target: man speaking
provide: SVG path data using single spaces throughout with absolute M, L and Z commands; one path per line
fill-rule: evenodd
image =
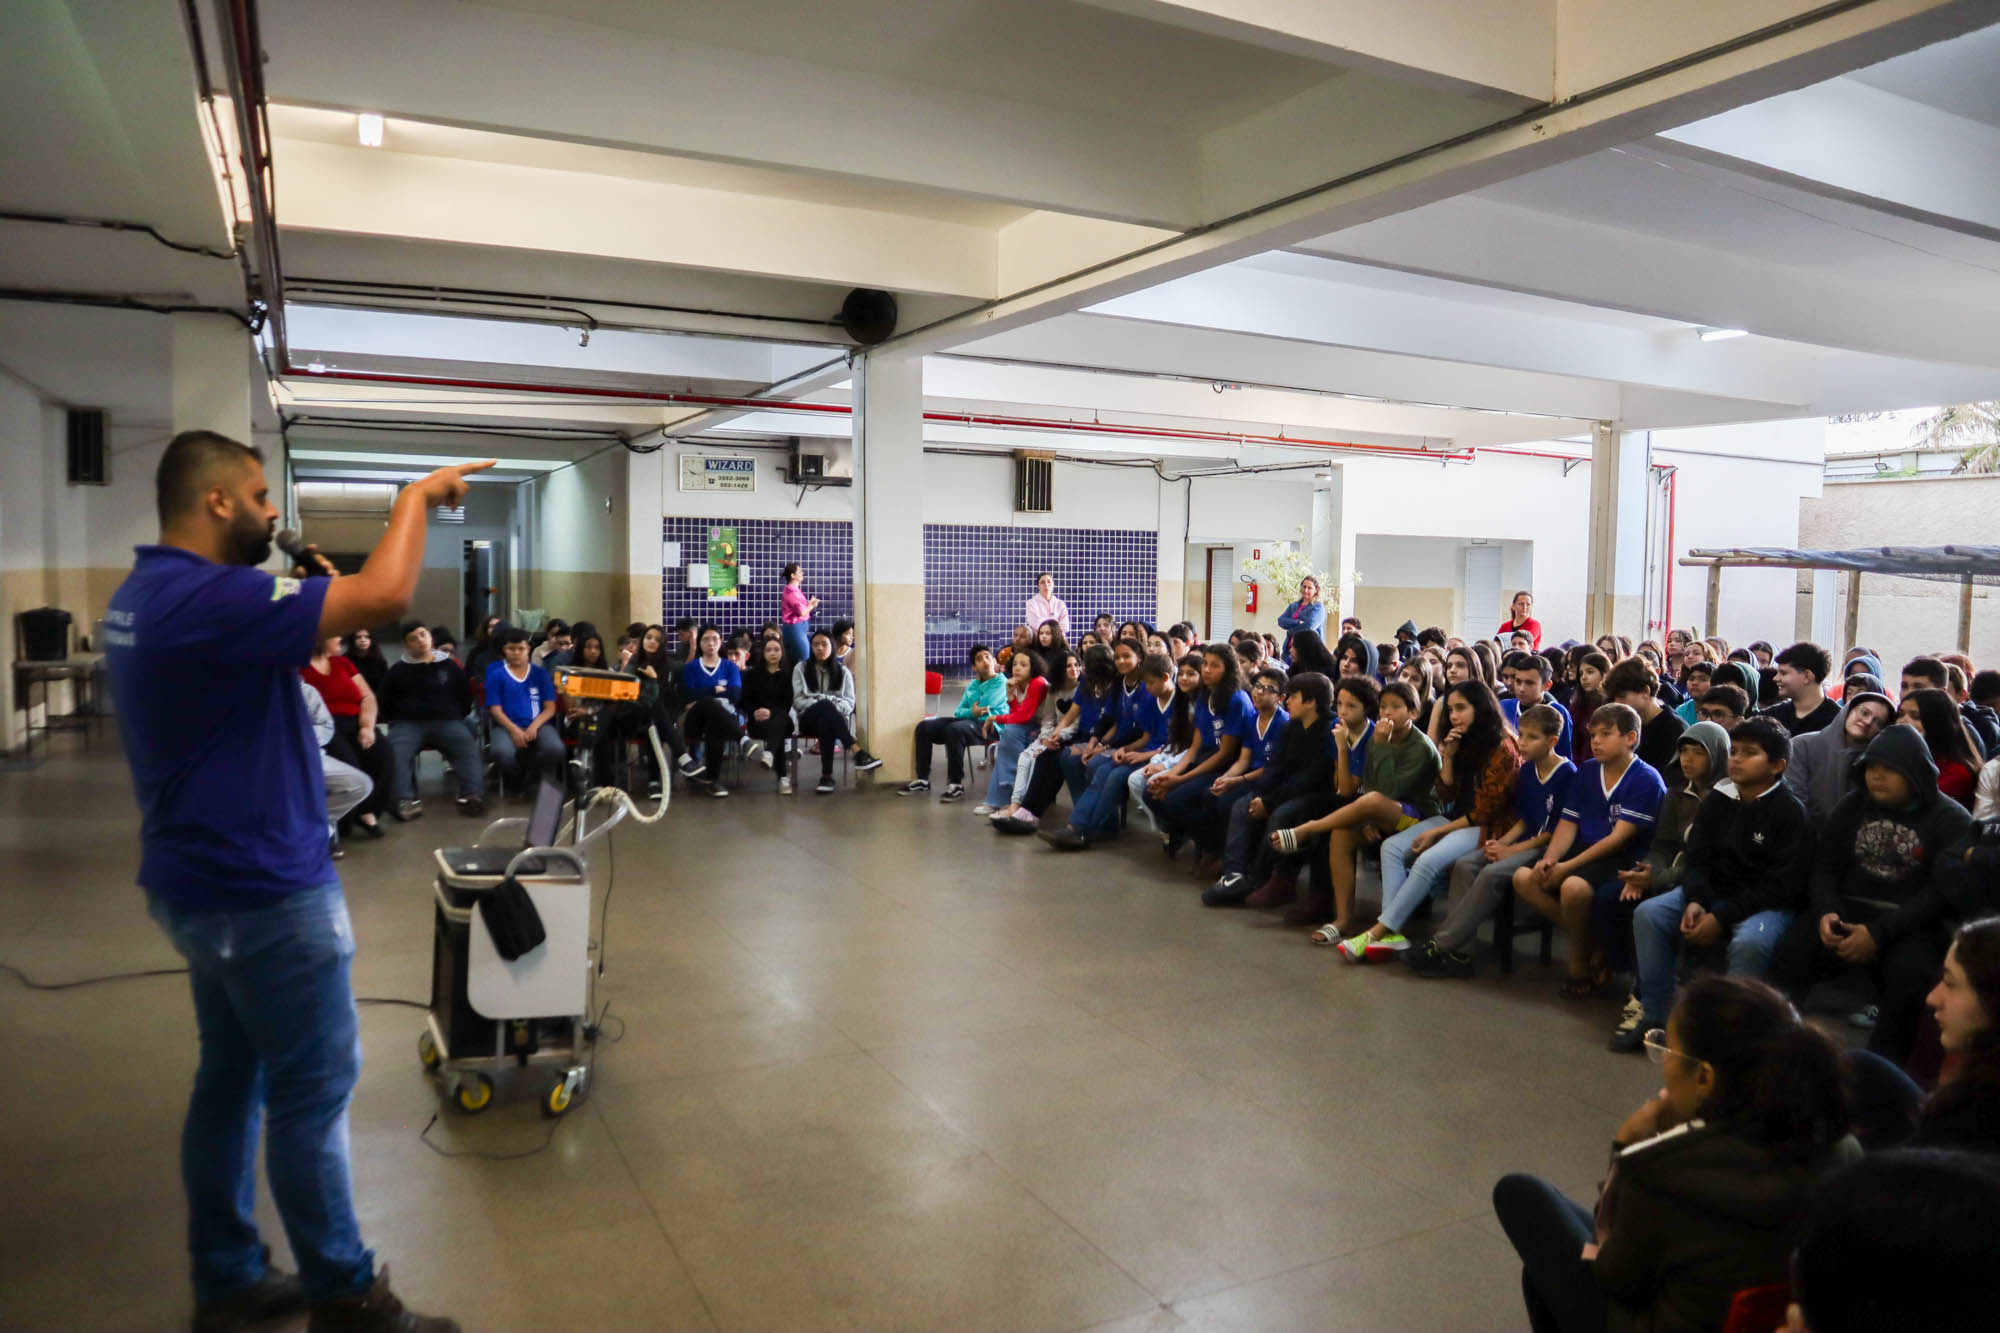
M 423 557 L 427 509 L 462 502 L 467 476 L 491 461 L 444 468 L 403 488 L 380 543 L 352 577 L 279 578 L 255 568 L 269 557 L 276 518 L 258 450 L 210 431 L 187 431 L 170 441 L 156 475 L 160 544 L 137 547 L 134 569 L 110 600 L 104 644 L 113 693 L 142 816 L 142 858 L 138 878 L 152 914 L 188 962 L 201 1054 L 180 1148 L 199 1333 L 216 1333 L 309 1307 L 312 1332 L 456 1333 L 455 1322 L 404 1311 L 362 1240 L 352 1204 L 346 1114 L 360 1062 L 358 1023 L 348 975 L 354 942 L 344 898 L 329 857 L 320 762 L 297 677 L 322 639 L 401 617 L 412 598 Z M 253 1219 L 255 1158 L 262 1118 L 271 1191 L 300 1270 L 296 1277 L 271 1267 Z

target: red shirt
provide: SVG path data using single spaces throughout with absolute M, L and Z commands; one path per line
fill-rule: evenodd
M 1970 810 L 1974 803 L 1978 776 L 1976 772 L 1957 760 L 1948 760 L 1939 766 L 1938 786 L 1940 793 L 1953 799 Z
M 300 668 L 300 675 L 321 694 L 330 714 L 337 717 L 347 716 L 358 717 L 362 700 L 356 665 L 344 656 L 329 657 L 329 671 L 325 673 L 318 672 L 309 665 Z
M 1523 621 L 1517 622 L 1510 620 L 1500 626 L 1497 637 L 1503 641 L 1512 633 L 1518 630 L 1523 631 L 1531 636 L 1531 642 L 1535 650 L 1539 650 L 1542 637 L 1542 627 L 1538 621 L 1531 617 Z

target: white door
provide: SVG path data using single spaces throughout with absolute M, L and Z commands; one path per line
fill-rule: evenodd
M 1242 593 L 1236 580 L 1233 547 L 1210 548 L 1209 561 L 1210 572 L 1208 624 L 1205 638 L 1211 641 L 1226 639 L 1234 627 L 1235 601 Z
M 1464 547 L 1464 571 L 1461 602 L 1462 622 L 1459 633 L 1465 639 L 1490 638 L 1506 618 L 1501 583 L 1501 548 L 1495 545 Z

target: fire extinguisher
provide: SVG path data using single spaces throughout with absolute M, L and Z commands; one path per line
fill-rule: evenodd
M 1253 581 L 1248 583 L 1245 598 L 1245 604 L 1244 608 L 1247 613 L 1255 613 L 1258 608 L 1258 602 L 1259 584 Z

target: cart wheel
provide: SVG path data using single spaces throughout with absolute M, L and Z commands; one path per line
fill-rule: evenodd
M 568 1078 L 564 1076 L 559 1076 L 543 1097 L 541 1105 L 544 1116 L 552 1119 L 562 1116 L 572 1105 L 573 1097 Z
M 417 1043 L 418 1053 L 423 1067 L 427 1070 L 435 1071 L 442 1064 L 442 1058 L 432 1033 L 427 1028 L 419 1034 Z
M 457 1085 L 453 1094 L 453 1100 L 459 1109 L 468 1114 L 477 1114 L 484 1111 L 491 1103 L 493 1092 L 493 1083 L 483 1074 L 474 1073 L 465 1076 Z

